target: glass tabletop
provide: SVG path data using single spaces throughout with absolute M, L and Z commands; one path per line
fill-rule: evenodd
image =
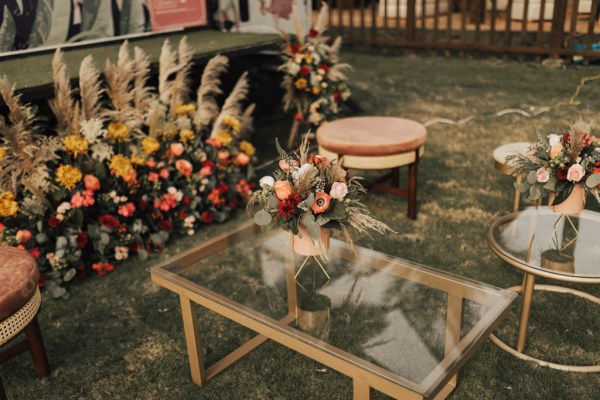
M 488 233 L 488 240 L 493 249 L 502 257 L 513 265 L 547 277 L 565 280 L 578 280 L 591 283 L 600 282 L 600 213 L 585 210 L 579 215 L 570 216 L 562 215 L 554 212 L 548 207 L 542 206 L 525 208 L 519 212 L 502 216 L 491 224 Z
M 507 313 L 515 294 L 363 248 L 357 247 L 356 253 L 344 242 L 333 240 L 326 260 L 319 260 L 331 279 L 321 271 L 316 259 L 295 255 L 292 251 L 290 234 L 283 232 L 260 232 L 251 224 L 153 268 L 151 272 L 221 303 L 268 325 L 283 330 L 289 335 L 358 365 L 424 395 L 434 392 L 456 373 L 466 355 L 470 355 Z M 294 275 L 306 260 L 306 264 L 294 280 Z M 452 328 L 459 332 L 452 337 Z

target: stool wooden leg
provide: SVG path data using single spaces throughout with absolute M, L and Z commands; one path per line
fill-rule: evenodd
M 5 391 L 1 377 L 0 378 L 0 400 L 7 400 L 7 396 Z
M 407 214 L 409 218 L 416 219 L 417 215 L 417 173 L 418 157 L 417 161 L 413 163 L 408 166 L 409 173 L 408 192 L 408 210 Z
M 38 321 L 37 322 L 37 316 L 24 330 L 28 342 L 36 373 L 37 376 L 46 376 L 50 374 L 50 369 Z

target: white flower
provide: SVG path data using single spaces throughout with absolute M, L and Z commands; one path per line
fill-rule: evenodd
M 102 121 L 93 117 L 92 119 L 85 121 L 81 123 L 81 133 L 90 144 L 94 144 L 98 142 L 100 138 L 104 136 L 106 131 L 102 129 Z
M 184 219 L 184 221 L 183 226 L 187 228 L 193 228 L 193 225 L 196 219 L 194 216 L 189 216 Z
M 128 247 L 124 246 L 117 246 L 114 248 L 115 254 L 115 259 L 118 260 L 126 260 L 128 257 Z
M 182 200 L 183 196 L 183 195 L 182 191 L 178 191 L 175 187 L 172 186 L 167 189 L 167 191 L 168 193 L 174 196 L 176 201 L 179 202 Z
M 109 144 L 100 142 L 102 143 L 97 143 L 91 146 L 92 158 L 98 162 L 102 162 L 108 159 L 112 156 L 113 152 L 113 148 Z
M 190 229 L 186 231 L 187 235 L 191 236 L 194 235 L 195 231 L 192 229 Z
M 297 75 L 300 70 L 300 66 L 298 64 L 294 63 L 289 63 L 288 66 L 288 73 L 291 75 Z
M 342 182 L 334 182 L 330 191 L 329 195 L 333 198 L 338 200 L 344 198 L 348 193 L 348 189 L 346 183 Z
M 310 170 L 315 168 L 314 166 L 308 163 L 304 163 L 299 169 L 294 169 L 292 172 L 292 176 L 294 180 L 296 180 L 303 174 Z
M 263 189 L 267 186 L 273 187 L 275 181 L 273 177 L 269 176 L 265 176 L 260 179 L 259 184 Z
M 562 137 L 559 135 L 553 134 L 549 134 L 548 137 L 550 147 L 552 147 L 557 144 L 561 142 L 560 141 Z
M 57 208 L 57 213 L 61 214 L 65 214 L 67 211 L 71 209 L 71 204 L 68 202 L 62 202 Z

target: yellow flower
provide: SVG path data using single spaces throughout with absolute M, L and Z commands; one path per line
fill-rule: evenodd
M 143 152 L 148 155 L 152 154 L 160 149 L 160 143 L 155 138 L 151 137 L 145 137 L 142 141 L 141 145 L 142 145 Z
M 80 170 L 74 166 L 68 165 L 60 165 L 56 170 L 56 181 L 61 185 L 67 189 L 71 190 L 75 187 L 78 182 L 82 180 L 83 176 Z
M 313 63 L 313 59 L 308 53 L 307 55 L 306 53 L 305 58 L 306 63 L 311 64 Z
M 307 80 L 303 78 L 299 78 L 301 79 L 296 80 L 295 85 L 296 89 L 300 90 L 304 90 L 307 86 Z
M 62 141 L 65 149 L 70 153 L 74 155 L 75 159 L 79 155 L 85 154 L 88 150 L 89 144 L 87 140 L 83 136 L 76 134 L 65 136 Z
M 189 140 L 193 140 L 195 137 L 195 136 L 194 132 L 188 129 L 182 129 L 179 133 L 179 134 L 181 141 L 186 142 Z
M 108 127 L 107 134 L 108 137 L 117 141 L 123 141 L 128 139 L 130 135 L 130 130 L 125 124 L 116 122 L 114 123 L 110 123 Z
M 220 140 L 223 146 L 230 146 L 228 145 L 232 142 L 232 138 L 230 134 L 225 131 L 221 131 L 223 130 L 217 132 L 216 137 L 219 141 Z
M 135 155 L 132 155 L 130 158 L 131 163 L 135 165 L 143 165 L 146 163 L 146 159 L 143 157 Z
M 15 196 L 11 191 L 0 193 L 0 217 L 10 218 L 15 216 L 19 210 L 18 204 L 15 200 Z
M 109 164 L 109 168 L 115 176 L 124 178 L 129 176 L 130 171 L 132 167 L 131 161 L 125 156 L 118 154 L 112 156 Z
M 176 106 L 175 111 L 175 112 L 178 116 L 187 115 L 191 114 L 195 112 L 195 107 L 193 104 L 189 103 L 188 104 L 184 104 Z
M 239 147 L 240 151 L 244 152 L 245 153 L 249 156 L 251 156 L 255 154 L 255 149 L 253 145 L 249 142 L 244 140 L 240 142 Z
M 229 115 L 227 115 L 223 118 L 222 123 L 222 125 L 228 127 L 232 128 L 231 129 L 234 133 L 238 133 L 240 129 L 240 121 L 236 118 Z
M 0 162 L 4 159 L 6 155 L 6 151 L 2 148 L 0 146 Z
M 322 89 L 318 86 L 313 86 L 312 88 L 312 92 L 315 96 L 316 95 L 320 94 L 321 90 Z

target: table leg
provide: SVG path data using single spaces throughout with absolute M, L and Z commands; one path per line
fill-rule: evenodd
M 371 389 L 369 385 L 366 381 L 356 376 L 353 380 L 353 400 L 371 400 Z
M 197 311 L 196 308 L 196 304 L 182 294 L 180 296 L 181 309 L 184 327 L 188 356 L 189 360 L 191 375 L 193 383 L 199 386 L 203 386 L 206 382 L 204 364 L 202 353 L 202 349 L 199 336 Z
M 524 351 L 531 308 L 533 294 L 535 281 L 535 275 L 526 273 L 524 278 L 523 287 L 523 302 L 519 324 L 519 331 L 517 340 L 516 349 L 519 353 Z
M 446 357 L 457 345 L 460 341 L 461 328 L 462 322 L 462 298 L 454 295 L 448 294 L 447 316 L 444 353 Z M 457 383 L 457 375 L 455 375 L 450 379 L 449 384 L 455 387 Z
M 417 174 L 418 158 L 418 154 L 415 156 L 417 157 L 416 161 L 408 166 L 409 173 L 408 200 L 408 217 L 412 219 L 416 219 L 417 215 Z
M 513 211 L 516 212 L 519 210 L 520 204 L 520 193 L 515 187 L 514 191 L 515 191 L 513 207 Z M 516 183 L 518 184 L 522 183 L 523 178 L 521 174 L 518 174 L 516 177 Z

